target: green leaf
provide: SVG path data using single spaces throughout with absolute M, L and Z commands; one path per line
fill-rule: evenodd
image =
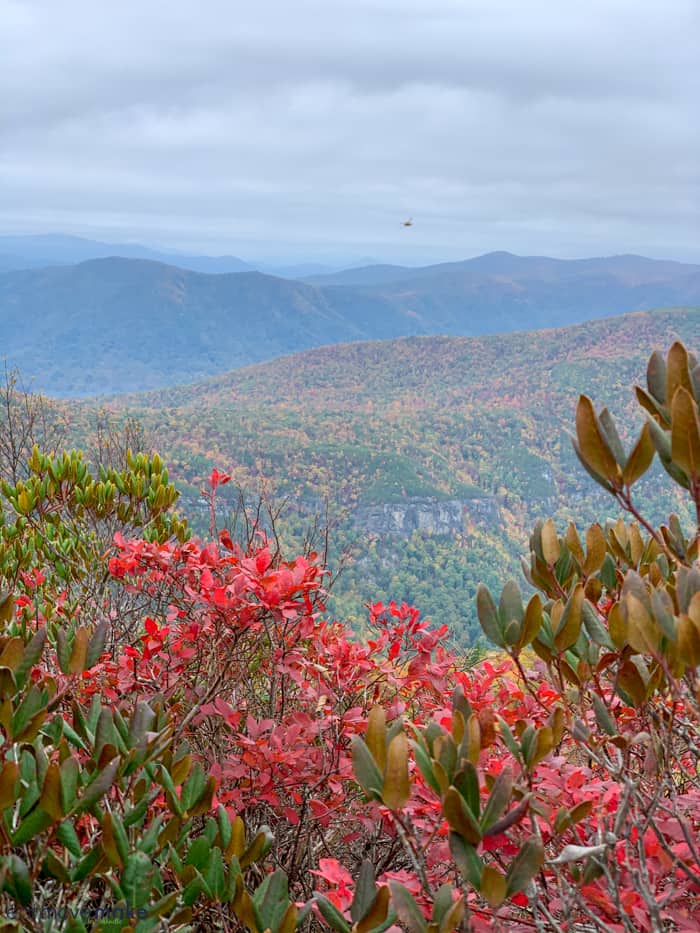
M 188 779 L 182 788 L 181 795 L 181 805 L 185 811 L 192 809 L 199 801 L 205 789 L 206 783 L 206 776 L 200 762 L 196 761 L 192 768 Z
M 439 924 L 438 933 L 451 933 L 458 928 L 460 928 L 466 915 L 467 909 L 465 898 L 460 895 L 452 904 L 450 908 L 443 916 Z
M 461 836 L 454 832 L 449 832 L 449 846 L 452 857 L 462 877 L 478 890 L 483 869 L 483 862 L 479 857 L 474 846 L 466 842 Z
M 614 721 L 600 696 L 593 692 L 591 695 L 596 721 L 599 727 L 610 736 L 617 735 L 617 730 Z
M 511 897 L 515 894 L 523 891 L 540 870 L 544 862 L 545 855 L 542 843 L 537 837 L 530 837 L 521 847 L 517 855 L 509 867 L 506 875 L 507 883 L 507 896 Z
M 489 641 L 502 648 L 506 647 L 498 612 L 492 597 L 487 587 L 483 584 L 479 584 L 477 591 L 477 613 L 479 621 L 484 632 Z
M 510 767 L 504 767 L 495 780 L 481 818 L 481 828 L 483 832 L 487 832 L 498 820 L 510 801 L 512 795 L 513 781 L 513 775 Z
M 387 920 L 390 908 L 390 892 L 388 886 L 384 885 L 377 890 L 375 898 L 367 911 L 360 921 L 354 925 L 354 933 L 371 933 L 371 931 L 379 931 L 388 928 Z
M 204 872 L 208 863 L 211 847 L 207 839 L 203 836 L 199 836 L 193 841 L 188 850 L 185 864 L 190 865 Z
M 383 778 L 372 755 L 363 739 L 359 736 L 352 736 L 352 760 L 355 777 L 367 795 L 375 799 L 381 799 L 381 791 L 383 783 Z
M 412 743 L 416 763 L 423 777 L 436 795 L 440 796 L 441 789 L 434 772 L 431 759 L 420 739 Z
M 95 629 L 88 643 L 85 664 L 85 669 L 88 670 L 98 662 L 104 650 L 107 636 L 109 629 L 109 624 L 106 620 L 99 623 Z
M 219 803 L 217 810 L 217 825 L 222 849 L 227 850 L 232 837 L 232 829 L 231 820 L 224 806 Z
M 75 804 L 79 777 L 80 767 L 78 762 L 72 755 L 64 759 L 60 766 L 61 786 L 61 804 L 64 812 L 69 812 Z
M 120 885 L 125 895 L 128 905 L 136 908 L 144 906 L 150 899 L 153 883 L 154 867 L 149 857 L 144 852 L 135 852 L 129 856 L 120 878 Z
M 583 619 L 584 590 L 582 585 L 578 583 L 566 604 L 558 627 L 554 637 L 554 645 L 558 651 L 562 652 L 574 645 L 578 639 Z
M 88 810 L 96 804 L 109 790 L 113 785 L 119 769 L 120 761 L 119 757 L 115 757 L 100 771 L 87 787 L 82 796 L 73 807 L 72 813 L 79 813 Z
M 61 671 L 65 674 L 69 674 L 69 669 L 72 645 L 65 630 L 59 627 L 56 631 L 56 647 L 58 660 Z
M 609 446 L 617 462 L 620 466 L 624 466 L 626 459 L 623 445 L 618 433 L 615 423 L 608 409 L 605 408 L 600 411 L 599 422 Z
M 32 686 L 15 712 L 12 718 L 12 733 L 15 740 L 25 736 L 31 729 L 31 723 L 35 722 L 37 717 L 46 713 L 45 697 L 37 686 Z M 31 738 L 27 736 L 24 741 L 31 742 Z
M 253 903 L 260 921 L 260 929 L 275 931 L 284 916 L 289 904 L 288 883 L 286 874 L 280 868 L 265 877 L 265 878 L 253 895 Z
M 12 842 L 13 846 L 18 846 L 29 842 L 42 833 L 53 823 L 53 818 L 41 808 L 37 806 L 25 817 L 12 837 Z
M 32 901 L 32 883 L 28 868 L 26 864 L 18 854 L 10 853 L 6 858 L 5 862 L 7 870 L 7 874 L 5 880 L 5 888 L 10 895 L 21 904 L 26 907 L 30 906 Z
M 314 899 L 323 918 L 338 933 L 350 933 L 351 928 L 340 911 L 323 894 L 316 892 L 314 895 Z
M 355 887 L 355 891 L 350 911 L 353 922 L 359 921 L 366 913 L 374 900 L 376 893 L 376 887 L 374 869 L 372 863 L 368 860 L 363 860 Z
M 445 883 L 440 886 L 433 900 L 432 916 L 431 920 L 439 926 L 442 919 L 452 906 L 453 900 L 453 890 L 450 884 Z
M 55 830 L 55 835 L 68 852 L 76 858 L 80 857 L 82 853 L 81 845 L 72 823 L 68 821 L 64 821 L 57 826 Z
M 93 872 L 104 858 L 101 846 L 96 845 L 84 855 L 84 857 L 80 860 L 71 873 L 71 878 L 74 883 L 82 881 Z
M 393 906 L 400 921 L 410 933 L 427 933 L 427 924 L 412 895 L 404 885 L 390 880 L 389 884 Z
M 442 806 L 443 814 L 451 829 L 472 845 L 477 845 L 481 840 L 482 834 L 478 823 L 474 815 L 469 808 L 461 794 L 451 785 L 443 798 Z
M 22 659 L 15 671 L 15 679 L 20 690 L 25 685 L 26 679 L 30 671 L 40 660 L 47 637 L 46 629 L 42 626 L 35 634 L 24 650 Z
M 222 898 L 226 887 L 223 861 L 221 849 L 216 845 L 212 850 L 209 865 L 204 875 L 205 880 L 213 898 L 219 900 Z
M 453 778 L 453 784 L 455 787 L 464 798 L 472 814 L 478 819 L 480 811 L 481 799 L 478 775 L 474 764 L 467 760 Z
M 600 619 L 594 607 L 586 599 L 583 603 L 583 625 L 586 631 L 593 642 L 610 650 L 614 650 L 614 645 L 606 627 Z

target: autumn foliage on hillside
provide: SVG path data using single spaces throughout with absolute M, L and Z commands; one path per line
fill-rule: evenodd
M 0 603 L 0 725 L 3 743 L 0 776 L 0 883 L 4 929 L 242 930 L 283 933 L 311 927 L 343 933 L 489 931 L 700 931 L 700 607 L 699 528 L 687 535 L 676 518 L 657 530 L 638 512 L 631 489 L 656 456 L 700 509 L 700 368 L 679 343 L 652 358 L 646 388 L 636 392 L 650 419 L 627 455 L 610 416 L 582 396 L 576 416 L 576 450 L 587 471 L 615 497 L 630 519 L 584 530 L 537 524 L 524 568 L 528 593 L 509 580 L 497 600 L 482 586 L 475 611 L 495 653 L 472 669 L 446 648 L 449 632 L 406 604 L 370 605 L 364 641 L 325 610 L 327 571 L 313 551 L 287 560 L 261 535 L 242 543 L 217 530 L 208 541 L 193 540 L 171 510 L 175 495 L 160 459 L 129 455 L 126 469 L 91 474 L 78 453 L 55 458 L 34 450 L 26 479 L 3 485 L 0 564 L 5 590 Z M 227 476 L 214 472 L 207 493 L 212 505 Z

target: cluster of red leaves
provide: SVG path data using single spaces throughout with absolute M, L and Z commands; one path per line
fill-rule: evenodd
M 498 717 L 516 732 L 524 724 L 543 725 L 554 705 L 567 705 L 564 693 L 550 681 L 544 665 L 531 669 L 525 682 L 508 661 L 485 661 L 469 671 L 445 648 L 447 630 L 422 620 L 417 610 L 404 604 L 368 606 L 370 637 L 360 641 L 346 625 L 325 618 L 323 572 L 314 554 L 287 562 L 275 558 L 264 540 L 245 553 L 224 532 L 217 543 L 156 544 L 117 536 L 109 570 L 114 579 L 145 597 L 152 605 L 139 639 L 107 654 L 76 683 L 70 677 L 73 695 L 87 705 L 96 693 L 117 706 L 141 698 L 162 700 L 186 720 L 189 742 L 219 781 L 216 803 L 273 825 L 279 840 L 276 857 L 295 883 L 318 877 L 340 909 L 347 911 L 352 895 L 352 873 L 369 845 L 388 854 L 379 879 L 400 879 L 428 905 L 420 880 L 401 852 L 394 814 L 364 799 L 354 783 L 350 751 L 352 736 L 362 731 L 370 708 L 381 703 L 390 719 L 402 715 L 409 728 L 434 720 L 451 727 L 451 692 L 460 685 L 478 716 L 482 735 L 481 774 L 495 776 L 507 765 L 525 781 L 520 766 L 499 736 Z M 534 797 L 527 818 L 482 844 L 482 855 L 509 861 L 535 826 L 553 858 L 565 845 L 594 845 L 621 805 L 623 787 L 582 755 L 569 738 L 527 777 Z M 578 883 L 590 911 L 613 931 L 625 931 L 622 911 L 643 931 L 650 929 L 649 914 L 631 882 L 642 861 L 662 906 L 662 917 L 688 933 L 700 930 L 696 917 L 700 887 L 691 879 L 700 869 L 679 821 L 670 816 L 656 832 L 646 828 L 635 849 L 621 841 L 613 852 L 622 898 L 612 900 L 605 877 Z M 420 844 L 430 885 L 458 880 L 447 846 L 448 833 L 438 798 L 412 764 L 412 796 L 404 811 L 405 822 Z M 532 929 L 524 893 L 495 911 L 471 893 L 473 930 Z M 692 834 L 700 835 L 700 799 L 693 788 L 677 799 Z M 565 908 L 561 900 L 562 871 L 546 865 L 543 874 L 553 916 Z M 574 826 L 555 832 L 556 813 L 590 800 L 592 810 Z M 615 713 L 634 730 L 636 711 L 622 707 Z M 679 871 L 673 856 L 687 864 L 689 872 Z M 41 581 L 26 580 L 28 592 Z

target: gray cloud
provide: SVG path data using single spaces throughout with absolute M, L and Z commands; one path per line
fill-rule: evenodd
M 126 237 L 172 246 L 235 252 L 248 259 L 264 256 L 363 255 L 410 260 L 457 258 L 492 249 L 566 256 L 628 251 L 700 261 L 700 4 L 693 0 L 588 0 L 585 4 L 544 0 L 207 0 L 119 0 L 0 0 L 0 226 L 7 232 L 65 231 L 116 239 Z M 416 219 L 409 231 L 399 225 L 406 213 Z

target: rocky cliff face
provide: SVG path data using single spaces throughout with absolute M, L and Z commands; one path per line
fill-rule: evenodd
M 497 516 L 498 510 L 496 499 L 492 497 L 483 498 L 442 500 L 427 498 L 410 498 L 401 502 L 385 503 L 358 507 L 353 514 L 353 521 L 356 526 L 369 533 L 376 534 L 393 534 L 408 538 L 415 530 L 433 534 L 453 534 L 464 531 L 466 519 L 479 523 L 485 521 L 493 522 Z

